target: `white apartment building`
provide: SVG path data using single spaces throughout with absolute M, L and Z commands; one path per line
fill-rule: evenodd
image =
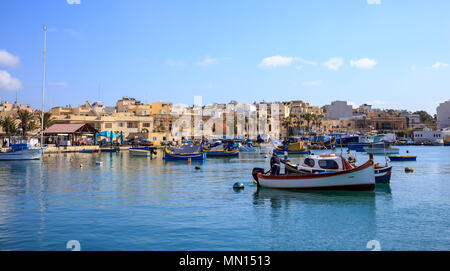
M 443 129 L 447 127 L 450 127 L 450 100 L 447 101 L 442 103 L 436 108 L 437 114 L 437 125 L 439 129 Z

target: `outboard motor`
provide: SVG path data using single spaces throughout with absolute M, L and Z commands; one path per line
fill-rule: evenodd
M 260 173 L 264 174 L 264 169 L 262 168 L 254 168 L 252 171 L 252 175 L 257 185 L 258 184 L 259 186 L 258 178 L 257 176 L 259 172 Z

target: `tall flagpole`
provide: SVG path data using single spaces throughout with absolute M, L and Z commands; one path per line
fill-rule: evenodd
M 43 72 L 42 91 L 42 106 L 41 125 L 41 148 L 44 147 L 44 98 L 45 80 L 45 64 L 46 46 L 46 35 L 47 27 L 45 24 L 43 28 L 44 34 L 44 45 L 43 64 Z

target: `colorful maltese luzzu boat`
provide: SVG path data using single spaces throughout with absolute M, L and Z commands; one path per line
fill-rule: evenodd
M 356 166 L 350 163 L 346 160 L 332 153 L 330 154 L 314 155 L 310 155 L 304 160 L 302 164 L 295 164 L 290 162 L 286 162 L 285 165 L 286 171 L 289 173 L 315 173 L 336 172 L 340 172 L 345 170 L 345 168 L 355 168 Z M 374 165 L 374 170 L 375 182 L 378 184 L 389 184 L 390 182 L 392 167 L 387 164 L 387 162 L 385 166 L 380 166 L 378 163 Z
M 276 146 L 273 150 L 274 153 L 279 154 L 284 154 L 286 151 L 288 155 L 289 154 L 310 154 L 310 149 L 305 145 L 303 141 L 299 141 L 294 143 L 290 143 L 287 145 L 282 145 Z
M 197 146 L 185 145 L 186 146 L 182 146 L 179 148 L 165 148 L 164 152 L 164 156 L 163 158 L 167 160 L 189 160 L 187 159 L 196 160 L 201 160 L 206 159 L 206 153 L 202 152 L 202 150 L 201 146 Z
M 375 181 L 373 157 L 371 154 L 368 161 L 362 165 L 357 167 L 352 167 L 348 161 L 344 157 L 340 156 L 341 162 L 344 166 L 344 170 L 331 172 L 302 173 L 298 173 L 278 175 L 273 175 L 264 173 L 264 169 L 258 168 L 254 168 L 252 174 L 258 186 L 272 188 L 287 189 L 310 190 L 344 190 L 367 191 L 372 191 L 375 187 Z
M 209 147 L 204 147 L 203 150 L 206 154 L 207 157 L 229 157 L 238 156 L 239 154 L 239 150 L 237 149 L 226 149 L 224 145 L 222 144 L 218 145 Z

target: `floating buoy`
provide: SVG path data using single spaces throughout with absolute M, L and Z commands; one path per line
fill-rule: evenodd
M 102 162 L 98 161 L 97 160 L 96 165 L 102 165 Z
M 265 155 L 264 158 L 268 158 L 268 155 Z
M 198 166 L 195 166 L 196 171 L 197 170 L 198 170 L 202 169 Z
M 411 168 L 406 167 L 405 170 L 405 172 L 414 172 L 414 170 L 415 169 Z
M 244 188 L 244 184 L 240 182 L 236 182 L 235 184 L 234 182 L 233 188 L 241 189 Z

